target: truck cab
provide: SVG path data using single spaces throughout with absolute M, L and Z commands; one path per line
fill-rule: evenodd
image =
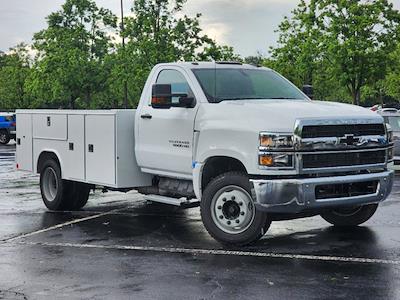
M 24 130 L 30 131 L 28 123 L 36 124 L 32 136 L 25 142 L 17 131 L 17 162 L 29 156 L 28 169 L 41 174 L 41 186 L 44 203 L 51 209 L 63 209 L 75 201 L 73 208 L 81 208 L 87 201 L 89 186 L 98 185 L 115 190 L 137 189 L 148 200 L 178 205 L 191 206 L 200 205 L 202 220 L 210 235 L 224 244 L 244 245 L 254 242 L 264 235 L 272 221 L 319 215 L 335 226 L 357 226 L 371 218 L 380 203 L 389 195 L 393 182 L 393 172 L 386 168 L 393 158 L 392 132 L 385 124 L 382 117 L 366 109 L 352 105 L 329 102 L 313 101 L 286 79 L 271 69 L 230 62 L 181 62 L 156 65 L 152 70 L 144 87 L 138 107 L 133 111 L 109 111 L 105 112 L 77 111 L 18 111 L 24 121 Z M 80 154 L 84 168 L 79 178 L 71 176 L 68 165 L 71 143 L 68 129 L 56 144 L 50 137 L 46 143 L 46 133 L 52 125 L 48 123 L 52 115 L 66 115 L 60 119 L 64 127 L 71 126 L 72 116 L 80 115 L 81 123 L 73 132 L 82 132 Z M 105 115 L 113 126 L 105 139 L 97 125 Z M 72 198 L 62 189 L 54 189 L 55 183 L 58 188 L 62 184 L 76 192 Z M 24 144 L 33 147 L 33 153 L 23 152 Z M 42 125 L 44 131 L 34 133 Z M 101 177 L 105 172 L 113 176 Z

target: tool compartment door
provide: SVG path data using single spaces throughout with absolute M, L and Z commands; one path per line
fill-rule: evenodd
M 86 156 L 86 181 L 92 183 L 114 187 L 115 185 L 115 115 L 109 115 L 106 114 L 102 115 L 86 115 L 85 126 L 86 150 L 85 148 Z
M 58 140 L 67 141 L 67 114 L 61 114 L 49 113 L 47 114 L 33 114 L 33 136 L 35 139 Z
M 85 157 L 84 120 L 85 116 L 82 114 L 69 114 L 68 117 L 68 140 L 65 146 L 65 155 L 66 161 L 63 172 L 70 180 L 85 181 Z
M 32 114 L 17 114 L 17 119 L 18 123 L 16 141 L 17 139 L 16 152 L 16 159 L 18 167 L 21 170 L 33 172 L 33 154 L 32 131 Z
M 113 187 L 116 183 L 116 169 L 115 144 L 116 140 L 115 135 L 115 115 L 111 114 L 103 114 L 95 115 L 90 114 L 85 116 L 85 151 L 86 161 L 85 159 L 86 182 Z

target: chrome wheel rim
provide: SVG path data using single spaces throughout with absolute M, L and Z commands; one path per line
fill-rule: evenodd
M 48 202 L 50 202 L 54 201 L 57 195 L 59 185 L 58 180 L 56 173 L 54 169 L 50 167 L 49 167 L 44 170 L 43 179 L 43 190 L 45 197 Z
M 232 234 L 239 234 L 247 230 L 253 222 L 255 215 L 255 208 L 251 197 L 247 191 L 238 186 L 226 186 L 219 190 L 214 196 L 211 203 L 212 218 L 216 226 L 225 233 Z
M 0 143 L 5 143 L 6 141 L 6 134 L 4 133 L 0 133 Z

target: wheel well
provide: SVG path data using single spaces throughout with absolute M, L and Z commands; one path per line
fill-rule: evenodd
M 242 172 L 247 174 L 245 166 L 238 160 L 234 158 L 228 157 L 223 157 L 219 156 L 217 157 L 212 157 L 207 160 L 203 169 L 201 183 L 202 190 L 206 189 L 205 188 L 212 179 L 224 173 L 232 171 L 237 171 Z
M 60 167 L 60 163 L 58 158 L 56 154 L 52 152 L 48 152 L 46 151 L 41 153 L 38 159 L 37 168 L 37 173 L 41 173 L 42 170 L 45 162 L 50 159 L 51 159 L 57 162 Z

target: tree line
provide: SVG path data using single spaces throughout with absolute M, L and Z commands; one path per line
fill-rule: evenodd
M 0 55 L 0 111 L 19 108 L 123 108 L 126 89 L 129 108 L 136 106 L 146 79 L 152 67 L 159 62 L 187 61 L 234 60 L 270 67 L 278 71 L 300 87 L 305 84 L 314 86 L 316 99 L 349 102 L 363 105 L 400 100 L 400 14 L 388 0 L 319 0 L 301 1 L 289 17 L 285 17 L 277 29 L 279 37 L 277 46 L 270 48 L 268 55 L 258 55 L 250 57 L 239 57 L 231 46 L 221 45 L 204 34 L 200 26 L 201 14 L 191 17 L 181 14 L 186 0 L 137 0 L 132 3 L 132 14 L 124 19 L 124 29 L 119 18 L 109 10 L 97 6 L 94 0 L 66 0 L 61 9 L 47 16 L 47 27 L 34 35 L 32 45 L 21 44 Z

